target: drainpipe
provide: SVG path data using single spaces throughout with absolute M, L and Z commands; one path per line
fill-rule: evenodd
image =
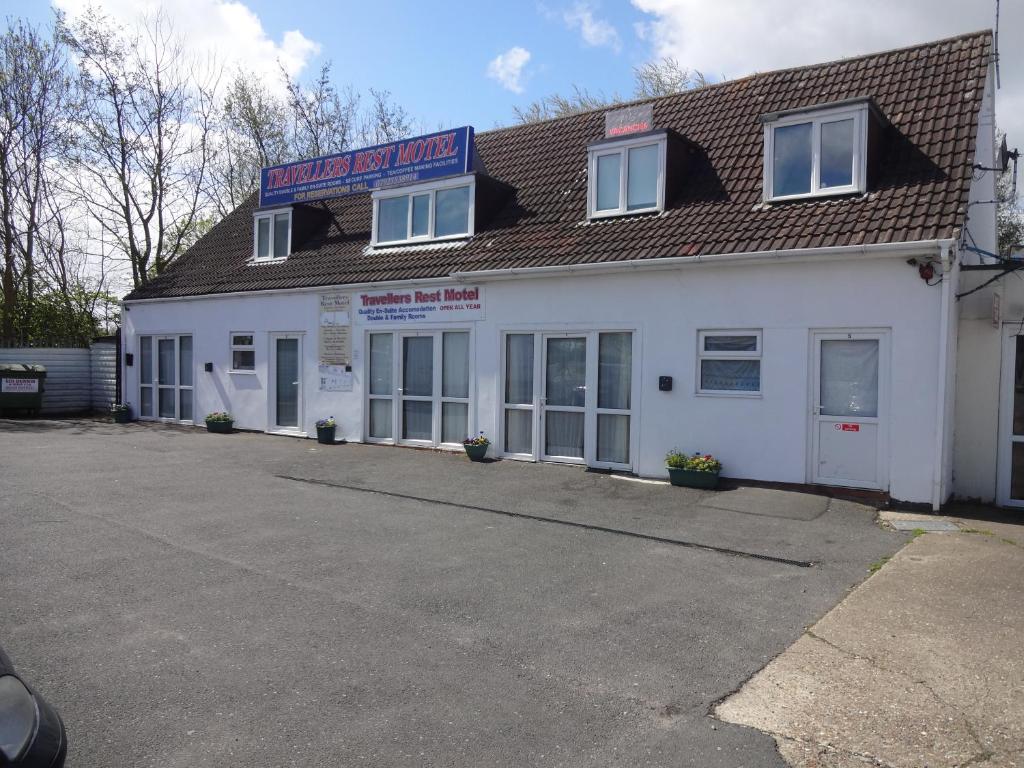
M 938 387 L 935 424 L 935 449 L 933 471 L 932 508 L 936 513 L 940 510 L 943 499 L 944 451 L 947 387 L 948 376 L 947 372 L 953 284 L 952 275 L 953 260 L 950 256 L 955 240 L 945 240 L 940 242 L 940 258 L 943 276 L 940 309 L 938 372 L 937 383 Z

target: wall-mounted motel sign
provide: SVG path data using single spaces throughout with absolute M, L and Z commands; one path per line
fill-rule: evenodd
M 402 289 L 357 293 L 353 296 L 353 310 L 356 322 L 365 324 L 422 323 L 477 320 L 483 318 L 483 291 L 480 286 L 461 286 Z
M 379 188 L 420 182 L 470 172 L 472 161 L 474 132 L 471 126 L 457 128 L 376 146 L 261 169 L 260 207 L 292 204 L 367 192 Z

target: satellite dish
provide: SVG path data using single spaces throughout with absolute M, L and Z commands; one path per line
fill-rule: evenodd
M 1019 150 L 1009 151 L 1007 144 L 1006 137 L 1004 134 L 999 151 L 999 167 L 1001 172 L 1005 172 L 1008 168 L 1011 159 L 1016 162 L 1019 157 Z

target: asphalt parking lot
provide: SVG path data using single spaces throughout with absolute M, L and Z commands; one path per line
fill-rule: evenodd
M 782 766 L 771 737 L 709 717 L 711 708 L 792 643 L 864 577 L 869 564 L 901 547 L 906 538 L 879 528 L 869 507 L 810 495 L 750 488 L 707 493 L 627 480 L 568 467 L 502 462 L 471 464 L 463 456 L 359 445 L 318 446 L 312 441 L 249 434 L 211 435 L 196 429 L 74 421 L 0 421 L 0 640 L 24 675 L 60 709 L 69 730 L 71 768 L 122 766 Z

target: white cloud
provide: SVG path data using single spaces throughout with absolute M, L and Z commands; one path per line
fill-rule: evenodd
M 591 8 L 585 2 L 578 2 L 569 9 L 564 12 L 562 17 L 566 25 L 571 29 L 578 29 L 582 38 L 587 45 L 594 47 L 602 47 L 606 46 L 618 52 L 621 48 L 621 40 L 615 27 L 605 20 L 595 17 Z
M 497 81 L 505 88 L 515 93 L 522 93 L 524 89 L 522 82 L 523 70 L 531 58 L 531 53 L 522 47 L 514 46 L 489 62 L 486 72 L 487 76 Z
M 120 23 L 130 27 L 146 15 L 151 16 L 161 10 L 171 23 L 175 33 L 187 41 L 190 52 L 196 55 L 213 55 L 218 63 L 229 70 L 239 67 L 262 78 L 269 87 L 276 89 L 280 83 L 278 63 L 292 76 L 297 76 L 320 51 L 320 45 L 307 37 L 299 30 L 286 30 L 279 41 L 273 40 L 264 29 L 259 17 L 245 4 L 236 0 L 54 0 L 54 5 L 68 14 L 72 20 L 91 6 L 96 7 Z
M 700 70 L 713 79 L 737 77 L 754 72 L 820 62 L 939 39 L 995 26 L 993 2 L 953 0 L 861 0 L 855 3 L 844 0 L 731 0 L 722 3 L 703 0 L 632 0 L 634 6 L 652 17 L 638 29 L 638 37 L 652 46 L 652 56 L 674 56 L 685 66 Z M 1003 3 L 1001 21 L 1001 89 L 997 93 L 997 121 L 1008 133 L 1009 146 L 1024 147 L 1024 46 L 1019 45 L 1019 30 L 1024 29 L 1024 3 Z

